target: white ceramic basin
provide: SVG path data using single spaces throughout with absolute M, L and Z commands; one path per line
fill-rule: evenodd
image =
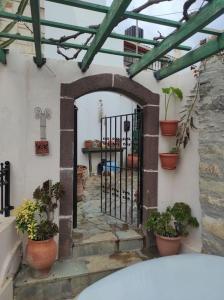
M 100 280 L 87 288 L 79 295 L 78 300 L 224 300 L 224 257 L 199 254 L 184 254 L 180 255 L 160 258 L 139 263 L 112 274 Z

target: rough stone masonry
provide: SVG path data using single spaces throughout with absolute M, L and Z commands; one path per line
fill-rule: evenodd
M 203 246 L 202 251 L 205 253 L 214 254 L 224 256 L 224 63 L 222 55 L 217 55 L 208 59 L 201 73 L 200 80 L 200 100 L 198 105 L 200 130 L 199 131 L 199 143 L 200 165 L 200 199 L 202 210 L 202 242 Z

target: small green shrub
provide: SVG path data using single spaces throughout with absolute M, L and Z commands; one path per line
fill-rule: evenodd
M 188 229 L 191 227 L 198 227 L 199 224 L 196 218 L 191 215 L 191 208 L 187 204 L 182 202 L 177 202 L 179 203 L 175 203 L 173 207 L 167 207 L 166 211 L 162 213 L 158 212 L 152 212 L 147 221 L 146 226 L 147 229 L 161 236 L 170 237 L 187 236 L 189 233 Z

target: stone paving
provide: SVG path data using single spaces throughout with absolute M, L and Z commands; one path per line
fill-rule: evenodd
M 129 226 L 125 221 L 125 198 L 122 199 L 122 209 L 121 209 L 123 221 L 119 220 L 120 214 L 120 201 L 118 196 L 117 199 L 117 203 L 116 203 L 118 219 L 109 215 L 105 214 L 101 211 L 101 176 L 96 175 L 87 178 L 83 200 L 78 203 L 78 227 L 75 231 L 78 235 L 79 233 L 91 236 L 98 233 L 109 232 L 113 232 L 119 230 L 125 230 L 131 227 L 136 227 L 137 221 L 137 207 L 135 199 L 134 198 L 133 204 L 133 226 Z M 116 216 L 113 209 L 115 205 L 114 196 L 112 190 L 115 186 L 115 178 L 114 175 L 111 179 L 111 208 L 112 206 L 111 215 Z M 137 197 L 136 196 L 137 186 L 137 176 L 138 175 L 134 174 L 133 179 L 133 198 Z M 130 221 L 131 211 L 131 200 L 127 200 L 127 221 Z M 107 197 L 108 207 L 110 202 L 110 179 L 107 175 L 107 189 L 109 193 L 107 193 Z M 128 173 L 127 186 L 127 191 L 131 194 L 131 177 Z M 117 188 L 120 187 L 120 176 L 118 173 L 117 178 Z M 122 174 L 122 186 L 125 187 L 125 174 Z M 105 199 L 105 194 L 103 194 L 103 199 Z M 105 204 L 103 200 L 103 208 Z M 103 179 L 104 183 L 105 181 L 104 177 Z M 107 211 L 109 213 L 108 208 Z

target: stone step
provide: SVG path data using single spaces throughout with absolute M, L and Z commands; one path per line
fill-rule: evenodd
M 135 252 L 123 252 L 110 255 L 90 256 L 62 261 L 57 261 L 54 266 L 49 277 L 42 279 L 32 278 L 28 267 L 24 266 L 17 276 L 14 283 L 14 300 L 58 300 L 71 299 L 75 297 L 85 288 L 91 284 L 115 271 L 119 270 L 130 265 L 146 259 L 147 258 L 137 251 Z
M 74 237 L 73 257 L 83 257 L 93 255 L 101 255 L 112 254 L 123 251 L 143 250 L 143 236 L 134 230 L 130 229 L 124 231 L 124 230 L 112 232 L 100 233 L 94 235 L 90 237 L 78 238 L 78 239 Z

